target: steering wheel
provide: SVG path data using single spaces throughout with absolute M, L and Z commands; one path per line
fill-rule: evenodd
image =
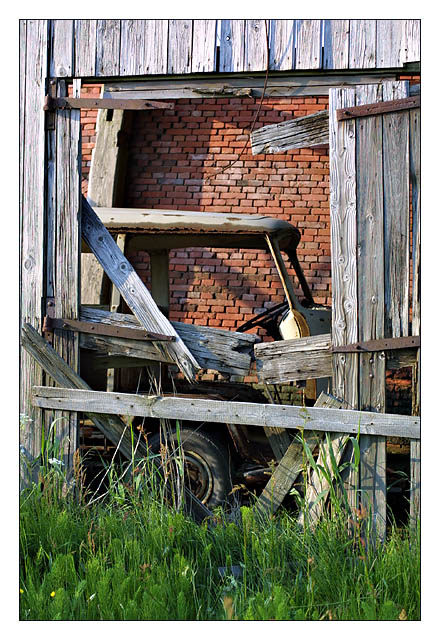
M 284 312 L 289 306 L 287 302 L 283 302 L 276 305 L 268 309 L 252 318 L 248 321 L 236 329 L 237 332 L 244 332 L 249 330 L 257 326 L 264 328 L 266 328 L 266 324 L 267 325 L 275 320 L 277 316 Z

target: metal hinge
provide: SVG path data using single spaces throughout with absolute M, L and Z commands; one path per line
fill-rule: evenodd
M 340 109 L 336 110 L 336 116 L 338 121 L 361 117 L 380 115 L 384 113 L 389 113 L 416 108 L 420 107 L 420 94 L 412 97 L 388 101 L 373 103 Z
M 411 348 L 416 348 L 420 347 L 420 336 L 411 336 L 405 337 L 380 339 L 368 341 L 362 341 L 348 345 L 332 346 L 331 351 L 334 353 L 348 353 L 371 352 L 391 350 Z

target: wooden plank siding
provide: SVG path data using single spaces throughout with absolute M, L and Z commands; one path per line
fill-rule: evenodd
M 45 92 L 45 80 L 47 75 L 48 25 L 47 20 L 22 20 L 20 24 L 20 189 L 20 317 L 20 324 L 27 322 L 37 329 L 41 327 L 44 272 L 44 225 L 45 205 L 44 201 L 45 121 L 42 108 Z M 43 384 L 43 374 L 41 368 L 22 348 L 20 354 L 20 413 L 23 418 L 23 422 L 20 427 L 20 450 L 25 460 L 31 462 L 40 454 L 43 423 L 43 413 L 31 405 L 31 389 L 33 384 Z M 23 463 L 20 467 L 20 477 L 23 484 L 27 481 L 26 467 Z
M 358 340 L 364 341 L 409 336 L 409 237 L 409 125 L 410 111 L 405 111 L 334 122 L 334 109 L 404 98 L 409 95 L 408 82 L 386 82 L 381 85 L 360 86 L 347 90 L 330 90 L 331 232 L 332 242 L 333 304 L 333 345 L 338 346 Z M 352 408 L 369 411 L 385 412 L 385 394 L 386 352 L 334 354 L 334 394 L 346 400 Z M 359 444 L 361 455 L 358 478 L 352 470 L 347 481 L 352 506 L 357 506 L 356 492 L 361 503 L 372 510 L 377 534 L 383 540 L 386 523 L 386 438 L 361 435 Z M 418 207 L 418 183 L 414 178 L 416 219 Z M 418 174 L 414 164 L 413 174 Z M 416 302 L 416 325 L 418 311 Z
M 216 71 L 228 73 L 266 70 L 267 61 L 265 20 L 224 20 L 56 20 L 57 42 L 61 44 L 67 33 L 71 33 L 70 43 L 75 43 L 74 49 L 69 43 L 68 48 L 56 47 L 51 64 L 67 77 L 69 68 L 66 59 L 73 55 L 70 75 L 76 77 L 96 76 L 119 77 L 150 74 L 185 74 Z M 292 70 L 401 68 L 406 63 L 420 61 L 420 20 L 373 20 L 268 20 L 270 45 L 269 60 L 271 70 Z M 218 67 L 216 56 L 218 32 L 219 38 Z
M 67 19 L 50 20 L 51 28 L 51 51 L 49 72 L 51 77 L 72 77 L 74 66 L 73 53 L 74 29 L 74 20 Z

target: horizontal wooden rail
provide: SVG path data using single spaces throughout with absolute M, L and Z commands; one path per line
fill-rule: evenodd
M 108 109 L 131 110 L 173 109 L 174 102 L 164 102 L 142 99 L 133 99 L 79 98 L 54 98 L 47 96 L 42 110 L 49 111 L 57 109 L 72 109 L 76 108 L 93 109 Z
M 420 107 L 420 94 L 412 97 L 387 101 L 368 104 L 336 110 L 336 116 L 338 121 L 354 118 L 378 115 L 385 113 L 390 113 Z
M 337 432 L 355 434 L 395 436 L 420 439 L 420 417 L 406 416 L 349 410 L 252 403 L 246 402 L 229 402 L 172 396 L 168 397 L 92 391 L 83 391 L 39 386 L 33 388 L 34 404 L 42 408 L 51 408 L 75 411 L 93 412 L 156 418 L 238 424 L 295 429 L 305 428 L 310 431 Z

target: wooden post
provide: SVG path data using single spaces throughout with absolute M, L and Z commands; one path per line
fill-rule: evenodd
M 41 328 L 44 275 L 44 232 L 45 204 L 44 200 L 45 138 L 45 118 L 43 107 L 46 90 L 48 40 L 48 20 L 20 20 L 20 225 L 20 324 L 27 322 L 37 329 Z M 43 424 L 43 412 L 31 405 L 31 390 L 33 385 L 43 383 L 43 373 L 41 369 L 25 350 L 20 349 L 20 445 L 21 457 L 20 474 L 21 486 L 24 487 L 28 479 L 26 464 L 31 464 L 40 453 Z
M 48 175 L 47 187 L 48 201 L 47 213 L 48 227 L 47 231 L 48 261 L 47 267 L 48 297 L 53 297 L 53 310 L 55 317 L 79 319 L 80 277 L 80 188 L 80 163 L 81 144 L 80 111 L 77 109 L 57 111 L 55 117 L 55 131 L 50 136 L 52 146 L 51 169 Z M 56 412 L 54 416 L 56 420 L 55 431 L 57 440 L 62 443 L 64 468 L 69 474 L 73 469 L 73 454 L 78 445 L 78 416 L 76 412 Z M 54 348 L 75 372 L 79 370 L 79 333 L 55 329 L 53 343 Z M 57 92 L 60 98 L 67 95 L 65 81 L 59 81 Z M 75 90 L 79 93 L 79 88 L 76 84 Z

